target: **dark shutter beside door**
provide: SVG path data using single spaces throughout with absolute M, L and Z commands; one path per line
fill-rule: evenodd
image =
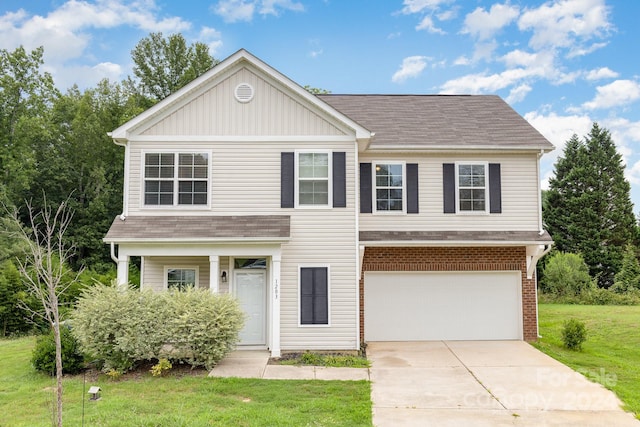
M 456 213 L 455 175 L 455 164 L 451 164 L 443 164 L 443 201 L 444 213 Z
M 406 164 L 406 194 L 407 204 L 406 206 L 408 214 L 415 214 L 419 213 L 419 185 L 418 168 L 418 164 Z
M 346 156 L 345 152 L 333 152 L 333 166 L 332 164 L 333 172 L 333 208 L 341 208 L 346 207 Z
M 300 268 L 300 323 L 304 325 L 324 324 L 328 324 L 328 269 L 325 267 L 316 267 L 312 268 Z
M 502 213 L 501 202 L 501 168 L 500 164 L 489 164 L 489 186 L 490 208 L 490 213 Z
M 293 152 L 281 152 L 281 208 L 294 208 L 295 192 L 295 156 Z
M 372 163 L 360 163 L 360 213 L 372 213 Z

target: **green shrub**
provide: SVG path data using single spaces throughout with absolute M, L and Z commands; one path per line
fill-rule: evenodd
M 32 353 L 32 363 L 36 370 L 55 376 L 56 372 L 56 349 L 53 329 L 49 334 L 40 336 Z M 84 367 L 84 357 L 80 351 L 78 343 L 68 327 L 62 326 L 60 329 L 61 337 L 62 357 L 63 373 L 68 374 L 74 374 L 80 372 Z
M 543 271 L 543 277 L 540 283 L 540 288 L 542 292 L 559 296 L 578 296 L 583 291 L 594 288 L 595 284 L 589 273 L 588 267 L 580 254 L 557 252 L 550 257 L 547 262 Z
M 171 367 L 173 367 L 171 363 L 168 359 L 163 358 L 159 360 L 157 364 L 153 366 L 150 370 L 152 376 L 156 377 L 158 376 L 162 376 L 167 372 L 173 368 Z
M 582 345 L 587 338 L 587 332 L 586 327 L 584 323 L 575 319 L 570 319 L 564 322 L 562 333 L 562 338 L 564 345 L 568 348 L 572 350 L 582 350 Z
M 174 290 L 167 292 L 140 291 L 130 288 L 125 289 L 99 284 L 85 290 L 78 302 L 73 314 L 74 332 L 85 352 L 104 362 L 104 370 L 128 371 L 138 362 L 164 358 L 186 362 L 194 366 L 204 366 L 210 369 L 235 346 L 244 318 L 237 301 L 228 295 L 215 295 L 203 289 Z

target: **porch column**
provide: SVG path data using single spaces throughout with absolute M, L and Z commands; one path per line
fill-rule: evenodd
M 125 288 L 128 284 L 129 256 L 125 255 L 119 255 L 117 263 L 117 284 L 118 288 Z
M 209 277 L 210 292 L 215 294 L 219 293 L 219 255 L 209 255 L 210 269 L 210 279 Z
M 281 269 L 281 256 L 280 254 L 272 256 L 272 268 L 273 284 L 272 301 L 271 338 L 271 357 L 281 357 L 280 336 L 280 301 L 281 285 L 280 281 Z

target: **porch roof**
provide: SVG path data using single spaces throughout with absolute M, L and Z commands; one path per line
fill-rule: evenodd
M 123 219 L 119 216 L 115 218 L 104 239 L 106 243 L 139 242 L 151 242 L 236 241 L 287 241 L 290 236 L 290 217 L 282 215 L 249 215 L 245 216 L 130 216 Z
M 368 246 L 393 246 L 412 245 L 449 246 L 455 245 L 470 246 L 489 246 L 498 245 L 502 246 L 515 245 L 548 245 L 553 243 L 551 236 L 545 230 L 542 234 L 537 231 L 360 231 L 359 235 L 361 244 Z

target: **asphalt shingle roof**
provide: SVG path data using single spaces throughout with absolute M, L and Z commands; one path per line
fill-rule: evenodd
M 549 244 L 553 242 L 546 230 L 542 235 L 535 231 L 426 231 L 420 230 L 418 231 L 360 231 L 359 235 L 360 241 L 365 243 L 384 242 L 402 242 L 406 243 L 415 242 L 440 242 L 444 243 L 449 242 L 453 243 L 462 242 L 472 243 L 476 242 L 505 243 L 512 243 L 514 242 L 536 244 Z
M 552 150 L 554 146 L 503 100 L 499 96 L 491 95 L 329 95 L 317 95 L 321 100 L 376 134 L 368 149 L 401 148 L 425 149 L 472 148 L 541 149 L 547 151 Z
M 116 216 L 104 240 L 107 241 L 152 240 L 161 241 L 177 239 L 184 240 L 234 240 L 239 239 L 254 240 L 281 240 L 290 238 L 290 217 L 281 215 L 257 216 L 130 216 L 123 220 Z

